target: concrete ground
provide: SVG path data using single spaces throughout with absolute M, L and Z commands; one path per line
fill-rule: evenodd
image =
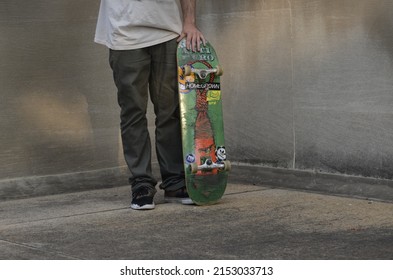
M 151 211 L 136 211 L 129 208 L 129 187 L 123 187 L 7 201 L 0 202 L 0 259 L 179 259 L 359 259 L 393 259 L 393 204 L 391 203 L 318 194 L 314 193 L 263 186 L 230 184 L 225 195 L 218 205 L 200 207 L 164 203 L 163 192 L 159 191 L 156 196 L 156 209 Z

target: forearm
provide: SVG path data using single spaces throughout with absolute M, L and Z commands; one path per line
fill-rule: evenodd
M 183 20 L 184 24 L 191 24 L 195 25 L 196 21 L 196 0 L 180 0 L 181 5 L 183 14 Z
M 182 33 L 178 40 L 179 41 L 183 39 L 183 38 L 187 38 L 186 45 L 188 49 L 192 49 L 193 51 L 200 50 L 201 43 L 206 45 L 206 41 L 203 35 L 196 26 L 196 0 L 180 0 L 183 16 L 183 28 Z

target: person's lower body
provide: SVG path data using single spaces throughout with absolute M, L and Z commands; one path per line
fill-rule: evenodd
M 149 92 L 156 117 L 155 121 L 156 151 L 159 164 L 162 182 L 160 188 L 165 190 L 166 197 L 174 196 L 174 200 L 187 204 L 191 202 L 184 191 L 185 187 L 180 124 L 179 102 L 177 90 L 176 39 L 164 43 L 142 49 L 119 51 L 110 49 L 110 64 L 113 71 L 114 80 L 118 91 L 118 100 L 121 110 L 121 122 L 120 126 L 125 160 L 132 175 L 129 180 L 133 197 L 131 207 L 135 209 L 154 209 L 153 197 L 156 192 L 155 187 L 157 182 L 152 173 L 151 160 L 151 144 L 146 116 Z

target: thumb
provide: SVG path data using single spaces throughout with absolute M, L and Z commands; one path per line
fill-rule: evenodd
M 182 34 L 178 37 L 177 42 L 179 42 L 186 37 L 186 33 L 182 32 Z

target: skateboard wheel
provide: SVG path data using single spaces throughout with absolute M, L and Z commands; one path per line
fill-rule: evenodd
M 225 161 L 223 162 L 224 164 L 224 170 L 229 172 L 230 170 L 231 172 L 231 162 L 229 161 Z
M 192 73 L 192 69 L 190 65 L 184 65 L 184 75 L 186 76 L 190 76 Z
M 198 172 L 198 163 L 197 165 L 194 161 L 194 163 L 192 163 L 189 165 L 191 172 L 192 173 L 194 174 Z
M 223 74 L 223 68 L 219 65 L 217 65 L 216 68 L 216 75 L 218 76 L 222 76 Z

